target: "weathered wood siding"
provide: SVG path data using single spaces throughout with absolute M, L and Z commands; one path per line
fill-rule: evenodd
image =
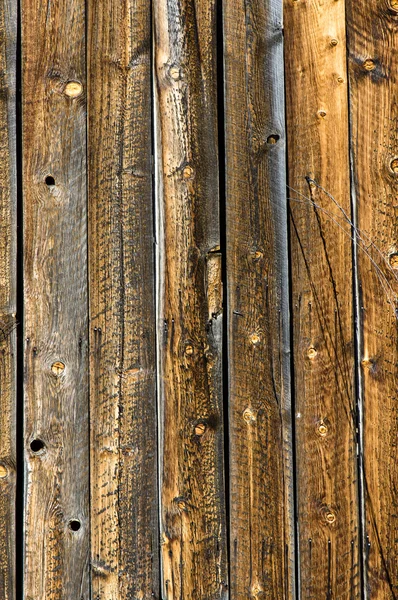
M 288 180 L 293 348 L 295 403 L 295 431 L 300 598 L 360 598 L 359 519 L 357 496 L 357 416 L 354 362 L 354 307 L 352 287 L 352 257 L 349 152 L 348 95 L 347 88 L 344 2 L 312 0 L 308 2 L 285 0 L 286 109 L 288 140 Z
M 50 0 L 44 5 L 38 0 L 22 0 L 22 106 L 23 174 L 24 329 L 24 375 L 25 513 L 24 598 L 54 600 L 60 598 L 89 598 L 89 495 L 88 350 L 86 195 L 86 107 L 85 4 L 83 0 Z
M 397 325 L 398 306 L 396 41 L 398 0 L 360 4 L 345 0 L 0 0 L 0 596 L 0 600 L 392 600 L 398 596 Z
M 151 5 L 145 0 L 121 2 L 114 0 L 99 3 L 94 0 L 88 3 L 88 126 L 90 345 L 91 489 L 91 554 L 93 598 L 116 600 L 127 598 L 150 598 L 158 589 L 159 536 L 158 531 L 155 337 L 154 261 L 153 228 L 151 122 Z
M 5 0 L 0 3 L 0 199 L 0 392 L 0 530 L 1 534 L 0 553 L 0 597 L 6 600 L 14 600 L 16 583 L 15 568 L 16 520 L 15 516 L 17 459 L 16 454 L 16 315 L 16 294 L 17 290 L 16 263 L 17 236 L 16 221 L 17 198 L 16 149 L 16 76 L 17 28 L 17 5 L 11 0 Z
M 361 455 L 364 469 L 362 494 L 364 509 L 362 513 L 365 597 L 377 600 L 398 597 L 398 549 L 397 496 L 398 478 L 397 443 L 398 429 L 397 308 L 398 227 L 397 216 L 398 171 L 397 104 L 397 78 L 398 58 L 396 50 L 398 7 L 394 2 L 381 4 L 373 1 L 364 6 L 347 1 L 348 33 L 353 199 L 356 210 L 357 242 L 357 258 L 358 334 L 361 406 L 362 419 L 360 425 L 362 433 Z
M 223 415 L 221 377 L 222 361 L 222 303 L 218 172 L 216 4 L 214 0 L 202 0 L 196 3 L 189 0 L 160 0 L 154 4 L 154 53 L 156 117 L 157 217 L 157 272 L 160 448 L 159 452 L 162 597 L 166 599 L 183 598 L 226 598 L 228 594 L 226 521 L 223 470 Z
M 290 381 L 286 185 L 282 23 L 282 5 L 278 2 L 226 0 L 224 4 L 225 86 L 226 236 L 228 336 L 228 354 L 230 505 L 230 546 L 231 598 L 255 597 L 289 599 L 294 597 L 293 472 L 290 424 Z

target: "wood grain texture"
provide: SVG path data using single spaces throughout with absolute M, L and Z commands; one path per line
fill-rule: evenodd
M 290 213 L 293 341 L 295 384 L 295 412 L 297 496 L 300 585 L 301 598 L 360 598 L 359 539 L 356 460 L 356 416 L 354 376 L 352 265 L 350 213 L 350 182 L 348 144 L 348 116 L 344 2 L 309 0 L 285 0 L 285 49 Z
M 222 326 L 218 174 L 216 72 L 216 25 L 215 2 L 211 0 L 160 0 L 154 4 L 156 113 L 157 142 L 156 146 L 158 225 L 158 298 L 160 433 L 161 521 L 162 590 L 164 599 L 190 598 L 200 600 L 227 597 L 227 557 L 223 468 L 223 420 L 221 382 L 221 348 Z
M 226 183 L 226 227 L 228 299 L 228 318 L 230 478 L 230 513 L 231 599 L 251 598 L 285 599 L 294 597 L 294 557 L 290 390 L 289 327 L 285 158 L 282 5 L 280 1 L 224 0 Z
M 23 142 L 25 355 L 25 420 L 24 424 L 25 460 L 25 507 L 24 522 L 25 538 L 24 591 L 26 599 L 43 600 L 69 599 L 88 600 L 89 596 L 89 478 L 87 321 L 86 148 L 85 67 L 85 4 L 83 0 L 51 0 L 44 4 L 38 0 L 22 0 Z
M 154 274 L 154 252 L 152 202 L 151 111 L 151 7 L 148 0 L 104 1 L 88 0 L 89 128 L 88 132 L 89 212 L 91 456 L 91 523 L 92 591 L 94 600 L 143 599 L 158 597 L 159 553 L 157 470 Z
M 0 373 L 0 540 L 0 597 L 5 600 L 15 600 L 15 540 L 16 456 L 16 340 L 15 327 L 16 299 L 16 109 L 16 64 L 17 8 L 16 3 L 6 0 L 0 2 L 0 190 Z
M 398 510 L 397 503 L 398 469 L 396 448 L 398 431 L 397 414 L 398 401 L 397 384 L 397 263 L 395 256 L 398 251 L 397 192 L 398 150 L 397 126 L 398 114 L 397 72 L 398 62 L 396 43 L 398 28 L 397 6 L 392 2 L 379 3 L 374 1 L 362 6 L 348 0 L 347 5 L 350 90 L 351 143 L 353 162 L 354 197 L 357 216 L 356 223 L 362 237 L 366 236 L 368 253 L 359 245 L 357 249 L 359 296 L 359 331 L 363 409 L 363 443 L 365 512 L 364 517 L 365 598 L 377 600 L 398 598 Z

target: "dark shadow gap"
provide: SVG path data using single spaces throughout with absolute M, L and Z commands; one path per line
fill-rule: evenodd
M 16 162 L 17 190 L 17 297 L 16 301 L 17 315 L 17 366 L 16 389 L 16 471 L 17 475 L 16 492 L 16 595 L 17 600 L 23 600 L 24 576 L 24 472 L 24 353 L 24 315 L 23 272 L 23 199 L 22 176 L 22 85 L 22 52 L 21 13 L 21 3 L 19 0 L 17 11 L 16 83 Z
M 224 86 L 224 50 L 223 45 L 224 41 L 223 28 L 223 0 L 217 0 L 216 28 L 217 50 L 217 114 L 218 136 L 219 176 L 219 199 L 220 249 L 222 261 L 223 307 L 222 359 L 222 387 L 223 409 L 224 441 L 224 472 L 226 527 L 227 559 L 228 573 L 228 590 L 230 587 L 230 493 L 229 446 L 229 374 L 228 351 L 228 301 L 227 244 L 226 240 L 227 232 L 226 174 L 225 108 L 224 103 L 225 99 Z
M 157 246 L 159 242 L 156 223 L 158 209 L 157 204 L 156 184 L 157 180 L 156 175 L 156 171 L 157 165 L 155 161 L 156 153 L 156 133 L 155 106 L 156 102 L 155 87 L 156 74 L 155 53 L 155 32 L 154 19 L 153 0 L 150 3 L 150 63 L 151 67 L 150 86 L 151 110 L 151 155 L 152 199 L 153 258 L 153 281 L 155 320 L 154 353 L 155 369 L 157 374 L 159 367 L 158 338 L 159 334 L 158 328 L 157 279 Z M 162 562 L 160 541 L 161 537 L 161 524 L 160 517 L 161 513 L 160 476 L 160 434 L 159 430 L 160 416 L 159 396 L 160 392 L 158 378 L 156 375 L 155 384 L 156 432 L 157 473 L 156 478 L 157 484 L 157 549 L 156 547 L 158 566 L 158 584 L 157 589 L 152 591 L 154 598 L 162 599 Z
M 301 596 L 300 581 L 300 560 L 299 527 L 298 495 L 297 472 L 296 433 L 296 406 L 295 375 L 294 352 L 294 327 L 293 315 L 294 311 L 293 296 L 292 253 L 291 237 L 292 233 L 291 228 L 291 216 L 289 202 L 288 198 L 290 194 L 288 187 L 286 187 L 286 215 L 288 263 L 289 310 L 290 348 L 290 377 L 291 409 L 291 428 L 292 450 L 292 460 L 293 472 L 292 476 L 293 488 L 294 540 L 294 567 L 295 597 L 299 600 Z M 284 83 L 285 125 L 285 152 L 286 182 L 287 186 L 289 185 L 289 164 L 288 141 L 288 130 L 287 115 L 288 107 L 286 89 L 286 74 L 285 72 Z M 284 53 L 284 65 L 286 65 L 287 58 Z
M 363 398 L 362 393 L 361 370 L 360 301 L 360 291 L 358 274 L 357 253 L 357 223 L 355 185 L 355 173 L 351 142 L 352 136 L 350 100 L 349 55 L 349 38 L 348 31 L 346 31 L 346 66 L 347 88 L 348 122 L 348 142 L 350 177 L 350 198 L 351 220 L 354 225 L 351 229 L 352 245 L 352 274 L 353 308 L 354 367 L 355 405 L 355 413 L 357 452 L 357 479 L 358 517 L 359 531 L 358 535 L 359 555 L 360 593 L 361 600 L 366 600 L 367 596 L 366 589 L 366 540 L 365 487 L 365 483 L 363 459 Z M 347 9 L 346 12 L 346 24 L 347 22 Z
M 89 151 L 89 103 L 90 99 L 89 88 L 89 59 L 90 55 L 89 50 L 89 23 L 90 15 L 89 8 L 90 4 L 86 1 L 85 6 L 85 70 L 85 86 L 87 91 L 86 98 L 86 129 L 85 133 L 86 153 L 86 171 L 85 175 L 86 185 L 86 251 L 87 277 L 87 365 L 90 370 L 91 335 L 90 322 L 91 324 L 90 313 L 90 236 L 89 219 L 90 213 L 89 208 L 90 204 L 89 191 L 89 168 L 90 164 Z M 91 563 L 92 559 L 91 538 L 91 436 L 91 383 L 89 374 L 87 374 L 87 411 L 88 415 L 87 419 L 88 425 L 87 433 L 88 439 L 88 523 L 89 553 L 88 557 L 89 581 L 89 600 L 92 598 L 92 578 Z

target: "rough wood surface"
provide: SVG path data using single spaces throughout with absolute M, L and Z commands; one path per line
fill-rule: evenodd
M 356 419 L 354 369 L 352 269 L 350 213 L 350 182 L 348 144 L 348 118 L 344 2 L 309 0 L 285 0 L 286 109 L 287 113 L 290 214 L 293 348 L 294 365 L 297 496 L 300 590 L 301 598 L 360 598 L 359 565 L 359 536 L 356 473 Z
M 224 0 L 226 176 L 226 217 L 229 383 L 230 513 L 231 599 L 252 598 L 285 599 L 294 597 L 292 455 L 290 405 L 289 322 L 287 258 L 287 231 L 285 163 L 282 21 L 282 4 L 276 1 L 238 0 Z
M 159 534 L 158 530 L 155 344 L 153 217 L 152 210 L 151 115 L 151 34 L 150 3 L 146 0 L 104 1 L 88 0 L 89 128 L 88 132 L 89 206 L 90 335 L 91 453 L 91 543 L 93 599 L 121 600 L 158 598 Z
M 85 4 L 83 0 L 50 0 L 44 4 L 39 0 L 22 0 L 23 142 L 24 245 L 25 357 L 25 510 L 24 521 L 25 539 L 24 590 L 26 598 L 35 600 L 88 599 L 89 595 L 89 485 L 87 319 L 86 194 L 85 25 Z
M 216 16 L 214 0 L 160 0 L 154 4 L 155 35 L 154 39 L 157 112 L 157 142 L 156 146 L 158 225 L 158 301 L 160 429 L 161 527 L 162 588 L 164 599 L 190 598 L 195 599 L 227 598 L 227 559 L 223 475 L 223 419 L 221 385 L 221 344 L 222 324 L 218 177 L 216 73 Z
M 16 302 L 16 109 L 16 63 L 17 7 L 16 3 L 8 0 L 3 0 L 0 4 L 0 170 L 0 358 L 0 409 L 1 413 L 0 428 L 0 597 L 5 600 L 15 600 L 15 509 L 16 473 L 16 343 L 15 324 Z
M 397 377 L 397 280 L 398 224 L 397 220 L 398 164 L 397 122 L 398 118 L 397 78 L 398 58 L 396 50 L 398 27 L 398 7 L 395 2 L 380 3 L 373 1 L 362 6 L 349 0 L 347 4 L 351 122 L 354 195 L 359 233 L 366 241 L 367 253 L 361 246 L 357 248 L 359 294 L 359 332 L 363 409 L 363 439 L 365 512 L 364 517 L 364 549 L 365 597 L 374 600 L 398 598 L 398 509 L 397 505 L 398 467 L 396 450 L 398 430 L 397 414 L 398 402 Z

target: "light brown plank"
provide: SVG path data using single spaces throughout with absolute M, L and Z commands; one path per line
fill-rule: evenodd
M 25 413 L 24 432 L 25 454 L 25 507 L 24 522 L 25 531 L 24 592 L 27 599 L 50 600 L 70 598 L 89 600 L 89 534 L 88 495 L 89 473 L 88 430 L 87 341 L 86 176 L 85 38 L 85 4 L 83 0 L 22 0 L 23 142 L 24 245 L 25 359 Z
M 157 113 L 156 128 L 158 137 L 156 146 L 158 225 L 158 295 L 160 444 L 162 589 L 164 599 L 191 598 L 225 598 L 227 594 L 227 559 L 223 475 L 223 417 L 221 391 L 221 344 L 222 324 L 218 177 L 216 73 L 216 16 L 214 0 L 160 0 L 154 4 L 155 35 L 154 39 Z
M 155 344 L 153 215 L 152 209 L 151 118 L 151 34 L 150 3 L 146 0 L 104 1 L 88 0 L 89 133 L 88 137 L 89 203 L 90 339 L 91 451 L 91 523 L 92 591 L 94 599 L 119 600 L 158 597 L 159 534 L 158 530 Z
M 0 385 L 0 540 L 0 597 L 5 600 L 13 600 L 15 596 L 15 541 L 16 455 L 16 343 L 15 324 L 16 302 L 16 121 L 16 59 L 17 7 L 15 2 L 5 0 L 0 3 L 0 193 Z
M 286 599 L 294 597 L 293 475 L 290 406 L 289 320 L 285 157 L 282 18 L 282 1 L 224 0 L 226 179 L 226 243 L 227 247 L 230 462 L 230 522 L 231 598 L 235 600 L 246 598 Z
M 398 59 L 396 48 L 398 25 L 398 7 L 392 2 L 382 4 L 372 1 L 364 5 L 347 0 L 350 96 L 351 142 L 353 161 L 354 197 L 357 215 L 356 223 L 365 244 L 358 238 L 357 252 L 361 386 L 363 409 L 364 503 L 364 545 L 365 597 L 373 600 L 392 599 L 398 597 L 398 514 L 397 503 L 398 469 L 396 443 L 398 433 L 397 412 L 398 405 L 397 382 L 397 262 L 395 256 L 398 251 L 397 202 L 398 183 L 397 179 L 398 161 L 394 162 L 398 154 L 397 129 L 397 77 Z
M 301 598 L 360 598 L 359 563 L 359 537 L 356 456 L 356 408 L 354 372 L 352 265 L 350 214 L 350 180 L 348 146 L 348 111 L 345 40 L 345 2 L 309 0 L 285 0 L 284 24 L 285 30 L 288 148 L 288 170 L 290 205 L 290 227 L 294 353 L 296 456 L 300 588 Z M 342 209 L 332 200 L 330 193 Z

